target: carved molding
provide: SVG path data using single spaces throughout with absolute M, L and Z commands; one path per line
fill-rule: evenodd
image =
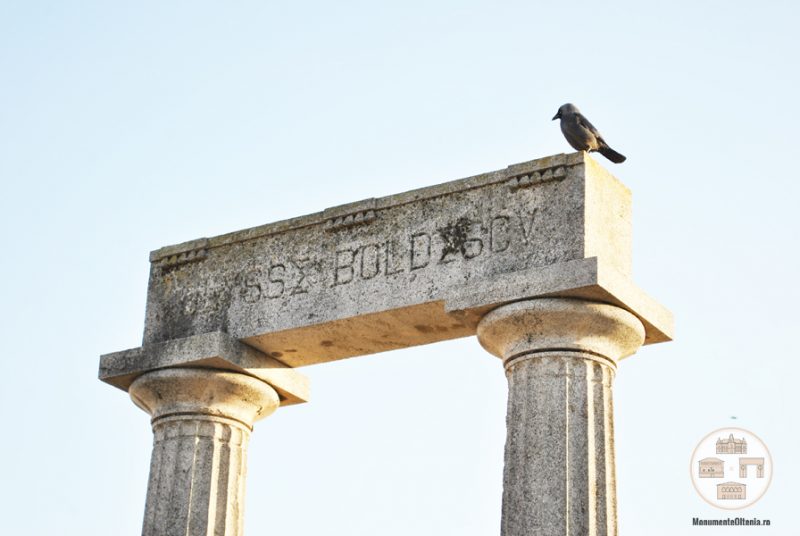
M 556 180 L 563 180 L 567 175 L 565 166 L 558 166 L 538 171 L 534 171 L 529 173 L 519 174 L 512 177 L 506 182 L 511 190 L 530 187 Z
M 350 227 L 366 223 L 368 223 L 377 218 L 375 210 L 370 209 L 368 210 L 364 210 L 328 219 L 326 223 L 326 231 L 333 231 L 341 228 Z
M 206 259 L 208 255 L 208 251 L 207 242 L 205 242 L 193 249 L 165 257 L 160 260 L 160 267 L 162 271 L 170 271 L 179 266 L 189 263 L 202 261 Z

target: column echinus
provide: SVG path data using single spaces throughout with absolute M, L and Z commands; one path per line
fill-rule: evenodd
M 100 379 L 128 392 L 135 403 L 151 415 L 154 440 L 143 535 L 241 535 L 247 441 L 254 422 L 280 407 L 308 401 L 308 382 L 295 368 L 474 335 L 489 352 L 503 359 L 509 384 L 502 535 L 576 536 L 617 534 L 611 385 L 618 361 L 643 345 L 671 340 L 672 315 L 633 284 L 631 277 L 630 191 L 585 153 L 549 156 L 466 178 L 378 199 L 370 198 L 293 219 L 166 247 L 152 252 L 143 346 L 100 357 Z

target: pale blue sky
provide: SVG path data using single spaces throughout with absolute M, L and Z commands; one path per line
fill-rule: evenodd
M 5 372 L 0 380 L 0 405 L 5 436 L 0 443 L 0 509 L 7 534 L 134 535 L 140 531 L 151 445 L 148 418 L 119 391 L 96 380 L 99 354 L 140 345 L 150 249 L 295 216 L 354 200 L 387 195 L 570 150 L 551 118 L 560 104 L 574 101 L 629 161 L 617 167 L 598 156 L 634 193 L 634 276 L 638 284 L 676 313 L 677 341 L 645 349 L 620 365 L 615 391 L 621 535 L 749 534 L 754 530 L 691 528 L 691 517 L 728 516 L 706 505 L 693 491 L 687 468 L 695 443 L 715 428 L 738 425 L 758 434 L 772 451 L 776 475 L 766 497 L 741 515 L 772 519 L 769 535 L 794 535 L 800 469 L 796 387 L 800 366 L 793 338 L 797 331 L 798 218 L 797 126 L 800 120 L 796 2 L 405 2 L 0 2 L 0 225 L 4 255 L 0 268 Z M 499 534 L 506 387 L 501 365 L 472 338 L 304 369 L 313 382 L 312 403 L 279 411 L 256 426 L 251 445 L 246 520 L 247 534 L 382 536 Z

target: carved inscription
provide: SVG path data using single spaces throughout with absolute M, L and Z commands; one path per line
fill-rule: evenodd
M 532 247 L 536 220 L 536 209 L 525 211 L 502 213 L 483 219 L 460 218 L 434 230 L 412 230 L 404 237 L 395 237 L 385 241 L 356 243 L 338 246 L 331 254 L 315 257 L 311 255 L 280 258 L 248 269 L 238 276 L 238 297 L 249 304 L 265 300 L 285 299 L 323 288 L 334 288 L 375 279 L 400 277 L 457 263 L 468 263 L 489 255 L 498 255 Z
M 285 260 L 251 268 L 239 276 L 239 297 L 250 304 L 264 299 L 274 299 L 308 293 L 312 286 L 313 278 L 312 274 L 318 271 L 314 261 L 307 257 L 290 257 Z

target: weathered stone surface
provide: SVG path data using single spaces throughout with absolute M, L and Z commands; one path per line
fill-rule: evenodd
M 635 352 L 644 340 L 644 327 L 634 315 L 618 307 L 581 300 L 545 298 L 521 301 L 494 309 L 478 325 L 478 339 L 489 352 L 503 359 L 509 384 L 501 535 L 506 536 L 617 536 L 615 465 L 613 425 L 612 382 L 618 360 Z
M 282 406 L 308 401 L 309 395 L 309 383 L 306 377 L 279 361 L 232 338 L 224 333 L 216 332 L 202 334 L 180 339 L 151 344 L 143 348 L 132 349 L 101 356 L 99 378 L 104 381 L 126 391 L 133 381 L 140 375 L 149 371 L 171 367 L 182 367 L 207 368 L 244 373 L 258 378 L 272 386 L 279 394 Z
M 212 238 L 205 238 L 153 252 L 144 341 L 146 351 L 151 344 L 212 332 L 224 332 L 292 367 L 472 335 L 482 314 L 501 303 L 537 296 L 573 296 L 610 302 L 634 312 L 647 327 L 647 343 L 670 340 L 671 315 L 630 283 L 631 236 L 629 191 L 588 156 L 578 153 L 540 159 L 469 178 L 379 199 L 371 199 L 303 217 Z
M 175 368 L 154 371 L 140 376 L 131 384 L 129 392 L 134 402 L 152 416 L 154 440 L 142 536 L 237 536 L 243 533 L 243 518 L 247 446 L 254 421 L 266 417 L 279 406 L 278 394 L 266 383 L 249 375 L 200 368 Z
M 583 352 L 592 356 L 615 369 L 618 361 L 635 353 L 644 342 L 644 326 L 633 314 L 621 308 L 602 303 L 570 298 L 543 298 L 516 302 L 494 309 L 482 319 L 478 327 L 478 338 L 483 347 L 491 354 L 502 358 L 507 368 L 514 360 L 530 358 L 555 349 L 561 352 Z

